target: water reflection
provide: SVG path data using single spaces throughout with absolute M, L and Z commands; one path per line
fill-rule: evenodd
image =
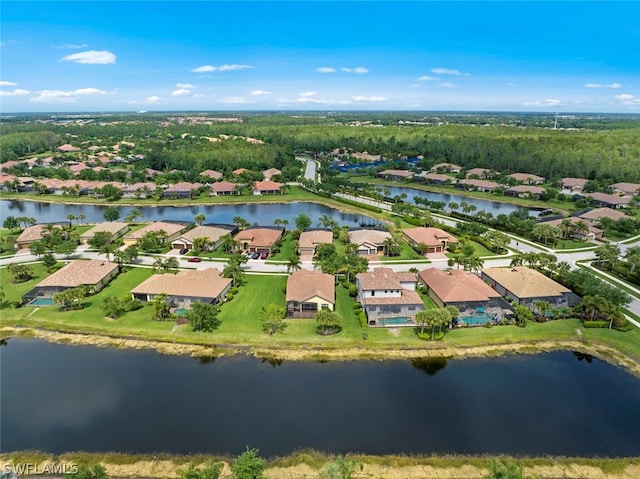
M 583 353 L 577 351 L 573 351 L 573 354 L 575 358 L 579 361 L 584 361 L 587 363 L 592 363 L 595 358 L 589 354 Z
M 421 358 L 416 358 L 412 359 L 411 363 L 413 367 L 425 373 L 430 376 L 434 375 L 446 367 L 447 363 L 447 359 L 443 357 L 425 357 Z

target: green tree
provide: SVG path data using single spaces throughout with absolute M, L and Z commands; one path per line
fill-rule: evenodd
M 341 318 L 339 314 L 335 312 L 328 309 L 322 309 L 317 312 L 315 316 L 315 320 L 322 334 L 335 334 L 341 330 Z
M 239 246 L 239 242 L 236 240 L 234 238 L 231 234 L 226 234 L 220 237 L 220 245 L 225 252 L 229 253 L 235 249 Z
M 302 213 L 300 214 L 294 218 L 294 221 L 298 230 L 302 231 L 311 226 L 312 222 L 311 218 L 306 214 Z
M 99 251 L 99 255 L 104 255 L 108 261 L 112 260 L 111 259 L 111 255 L 113 255 L 118 248 L 117 245 L 110 243 L 109 243 L 102 245 Z
M 165 293 L 161 293 L 154 298 L 153 304 L 154 310 L 154 314 L 153 319 L 157 321 L 163 321 L 170 317 L 170 305 L 168 299 L 168 295 Z
M 20 228 L 20 223 L 16 217 L 12 216 L 8 216 L 4 219 L 3 224 L 3 228 L 11 230 Z
M 73 474 L 69 474 L 67 477 L 74 479 L 109 479 L 105 469 L 101 464 L 95 464 L 91 466 L 85 465 L 79 465 L 77 472 Z
M 206 217 L 204 214 L 200 213 L 198 214 L 196 214 L 194 218 L 194 221 L 198 227 L 199 226 L 202 225 L 206 219 Z
M 33 277 L 33 270 L 29 265 L 17 263 L 13 263 L 6 267 L 7 271 L 12 275 L 14 279 L 13 282 L 18 283 L 27 281 Z
M 38 240 L 33 242 L 32 242 L 29 248 L 31 254 L 38 257 L 39 258 L 41 257 L 46 253 L 47 249 L 46 242 L 43 240 Z
M 518 304 L 515 308 L 515 316 L 518 323 L 522 326 L 526 325 L 526 321 L 533 321 L 533 313 L 526 306 Z
M 103 214 L 104 219 L 109 222 L 116 221 L 120 218 L 120 214 L 118 208 L 113 206 L 111 206 L 106 208 Z
M 524 474 L 523 467 L 512 462 L 503 463 L 497 460 L 493 460 L 489 467 L 489 473 L 483 479 L 527 479 Z
M 285 316 L 285 309 L 272 303 L 262 309 L 259 313 L 259 318 L 262 324 L 262 329 L 270 335 L 275 334 L 279 332 L 283 332 L 287 325 L 284 320 Z
M 44 266 L 48 269 L 51 269 L 56 266 L 57 262 L 56 258 L 55 257 L 52 253 L 48 252 L 49 253 L 44 254 L 42 258 L 42 262 Z
M 53 295 L 52 299 L 53 303 L 60 306 L 60 311 L 75 310 L 84 308 L 83 298 L 84 299 L 88 293 L 84 287 L 76 287 L 74 288 L 70 288 L 59 292 Z
M 597 247 L 594 252 L 598 259 L 598 263 L 600 264 L 607 263 L 607 269 L 612 270 L 615 266 L 620 255 L 620 249 L 618 246 L 611 243 L 608 243 Z
M 266 462 L 259 454 L 259 449 L 250 449 L 247 447 L 245 451 L 237 457 L 235 459 L 231 465 L 231 469 L 234 479 L 263 479 L 263 474 Z
M 323 479 L 353 479 L 356 472 L 363 469 L 363 465 L 353 460 L 347 460 L 343 455 L 338 455 L 335 459 L 325 464 L 320 472 L 320 477 Z
M 108 296 L 103 299 L 101 308 L 107 317 L 114 319 L 116 319 L 124 314 L 128 310 L 124 302 L 118 298 L 114 296 Z
M 217 316 L 219 312 L 219 307 L 215 305 L 208 303 L 194 302 L 191 310 L 186 311 L 186 316 L 193 330 L 196 331 L 210 332 L 217 328 L 221 321 Z
M 135 223 L 136 220 L 143 217 L 144 216 L 142 211 L 138 208 L 134 208 L 125 216 L 124 221 L 124 222 L 129 223 Z
M 105 245 L 111 243 L 112 238 L 112 234 L 106 231 L 99 231 L 94 234 L 94 236 L 87 241 L 89 245 L 96 249 L 101 249 Z
M 293 254 L 293 255 L 289 257 L 287 264 L 287 272 L 290 273 L 301 269 L 301 260 L 299 255 Z
M 74 253 L 77 247 L 77 243 L 73 240 L 68 240 L 70 241 L 65 241 L 59 244 L 54 247 L 54 253 L 63 255 L 67 258 Z
M 235 216 L 232 221 L 235 224 L 241 229 L 245 229 L 249 224 L 247 220 L 240 216 Z

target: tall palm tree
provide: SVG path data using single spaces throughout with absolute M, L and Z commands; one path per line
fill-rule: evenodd
M 294 272 L 301 269 L 301 261 L 300 256 L 293 254 L 289 259 L 287 265 L 287 272 L 290 273 Z
M 197 225 L 197 226 L 201 226 L 204 222 L 206 220 L 206 216 L 204 214 L 200 213 L 195 215 L 194 220 Z

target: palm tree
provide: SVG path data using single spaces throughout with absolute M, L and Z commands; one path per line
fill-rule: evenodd
M 602 245 L 597 247 L 594 252 L 600 264 L 604 263 L 608 263 L 608 269 L 613 270 L 620 254 L 620 248 L 616 245 L 609 243 Z
M 72 215 L 71 213 L 66 215 L 66 217 L 69 221 L 71 225 L 73 221 L 74 220 L 78 218 L 73 214 Z
M 229 253 L 238 247 L 240 243 L 231 236 L 231 234 L 226 234 L 220 237 L 220 244 L 223 249 L 226 253 Z
M 549 310 L 551 306 L 549 302 L 542 300 L 537 300 L 532 303 L 534 308 L 538 314 L 538 318 L 545 319 Z
M 449 202 L 448 205 L 449 209 L 454 213 L 460 208 L 460 205 L 456 202 Z
M 630 273 L 633 274 L 636 268 L 636 267 L 640 266 L 640 246 L 635 246 L 628 249 L 627 250 L 624 256 L 625 259 L 628 264 L 630 269 Z
M 179 267 L 179 262 L 177 258 L 172 256 L 165 259 L 163 263 L 162 267 L 165 271 L 172 272 L 176 272 Z
M 82 214 L 79 214 L 77 217 L 78 221 L 84 223 L 85 218 L 86 220 L 86 215 Z
M 116 244 L 112 243 L 108 243 L 103 245 L 100 249 L 99 254 L 104 254 L 106 257 L 107 261 L 110 261 L 111 256 L 117 249 L 118 248 Z
M 293 254 L 289 259 L 287 265 L 287 272 L 290 273 L 301 269 L 301 263 L 300 256 Z
M 589 316 L 590 320 L 594 320 L 595 316 L 600 313 L 602 305 L 604 300 L 601 296 L 594 295 L 592 296 L 586 296 L 582 299 L 581 306 L 585 315 Z
M 164 265 L 164 258 L 160 256 L 155 258 L 153 265 L 154 272 L 159 272 L 163 269 Z
M 206 216 L 204 214 L 200 213 L 195 215 L 194 220 L 197 225 L 197 226 L 201 226 L 204 221 L 206 220 Z

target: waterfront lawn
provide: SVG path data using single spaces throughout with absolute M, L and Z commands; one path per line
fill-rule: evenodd
M 287 232 L 282 239 L 282 244 L 279 252 L 269 257 L 269 259 L 276 260 L 289 260 L 293 256 L 294 252 L 292 248 L 292 236 L 291 232 Z
M 34 287 L 38 283 L 49 275 L 45 266 L 41 263 L 29 264 L 34 276 L 31 280 L 21 283 L 14 283 L 12 275 L 8 273 L 6 267 L 0 268 L 0 282 L 4 295 L 4 299 L 0 306 L 3 318 L 13 315 L 16 310 L 14 306 L 17 303 L 21 303 L 22 296 Z

